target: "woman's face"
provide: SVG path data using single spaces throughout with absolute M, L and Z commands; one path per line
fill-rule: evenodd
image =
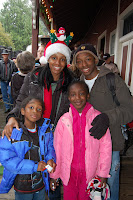
M 50 56 L 49 61 L 48 59 L 50 69 L 54 79 L 54 81 L 58 81 L 60 77 L 61 72 L 62 72 L 65 67 L 67 63 L 66 58 L 63 54 L 59 53 L 55 53 L 57 54 L 52 54 L 54 55 Z
M 41 46 L 38 48 L 37 54 L 37 58 L 40 59 L 44 54 L 45 47 Z

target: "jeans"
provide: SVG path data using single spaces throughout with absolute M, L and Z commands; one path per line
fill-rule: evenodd
M 120 152 L 118 151 L 113 151 L 112 154 L 112 163 L 110 173 L 111 177 L 109 178 L 108 179 L 108 183 L 110 187 L 110 199 L 107 200 L 119 200 L 119 182 L 120 166 Z
M 34 193 L 26 194 L 15 191 L 15 200 L 45 200 L 45 188 L 43 188 L 43 189 L 39 191 Z
M 1 88 L 2 96 L 6 110 L 10 109 L 11 108 L 13 104 L 13 100 L 11 94 L 11 86 L 9 86 L 9 82 L 3 81 L 1 81 Z

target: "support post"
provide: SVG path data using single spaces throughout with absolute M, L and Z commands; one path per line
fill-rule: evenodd
M 39 0 L 32 0 L 32 53 L 36 59 L 37 56 L 38 42 L 39 26 Z

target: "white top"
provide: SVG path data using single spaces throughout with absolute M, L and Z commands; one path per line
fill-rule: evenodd
M 93 86 L 95 81 L 97 78 L 99 74 L 97 76 L 90 80 L 88 80 L 84 79 L 85 83 L 87 84 L 89 88 L 89 92 L 90 92 Z
M 35 123 L 35 128 L 33 129 L 28 129 L 27 127 L 28 131 L 29 131 L 33 133 L 36 132 L 36 125 Z

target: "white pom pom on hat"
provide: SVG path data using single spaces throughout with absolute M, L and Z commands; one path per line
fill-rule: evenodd
M 39 61 L 41 64 L 42 65 L 46 64 L 47 62 L 47 60 L 45 56 L 42 56 Z

